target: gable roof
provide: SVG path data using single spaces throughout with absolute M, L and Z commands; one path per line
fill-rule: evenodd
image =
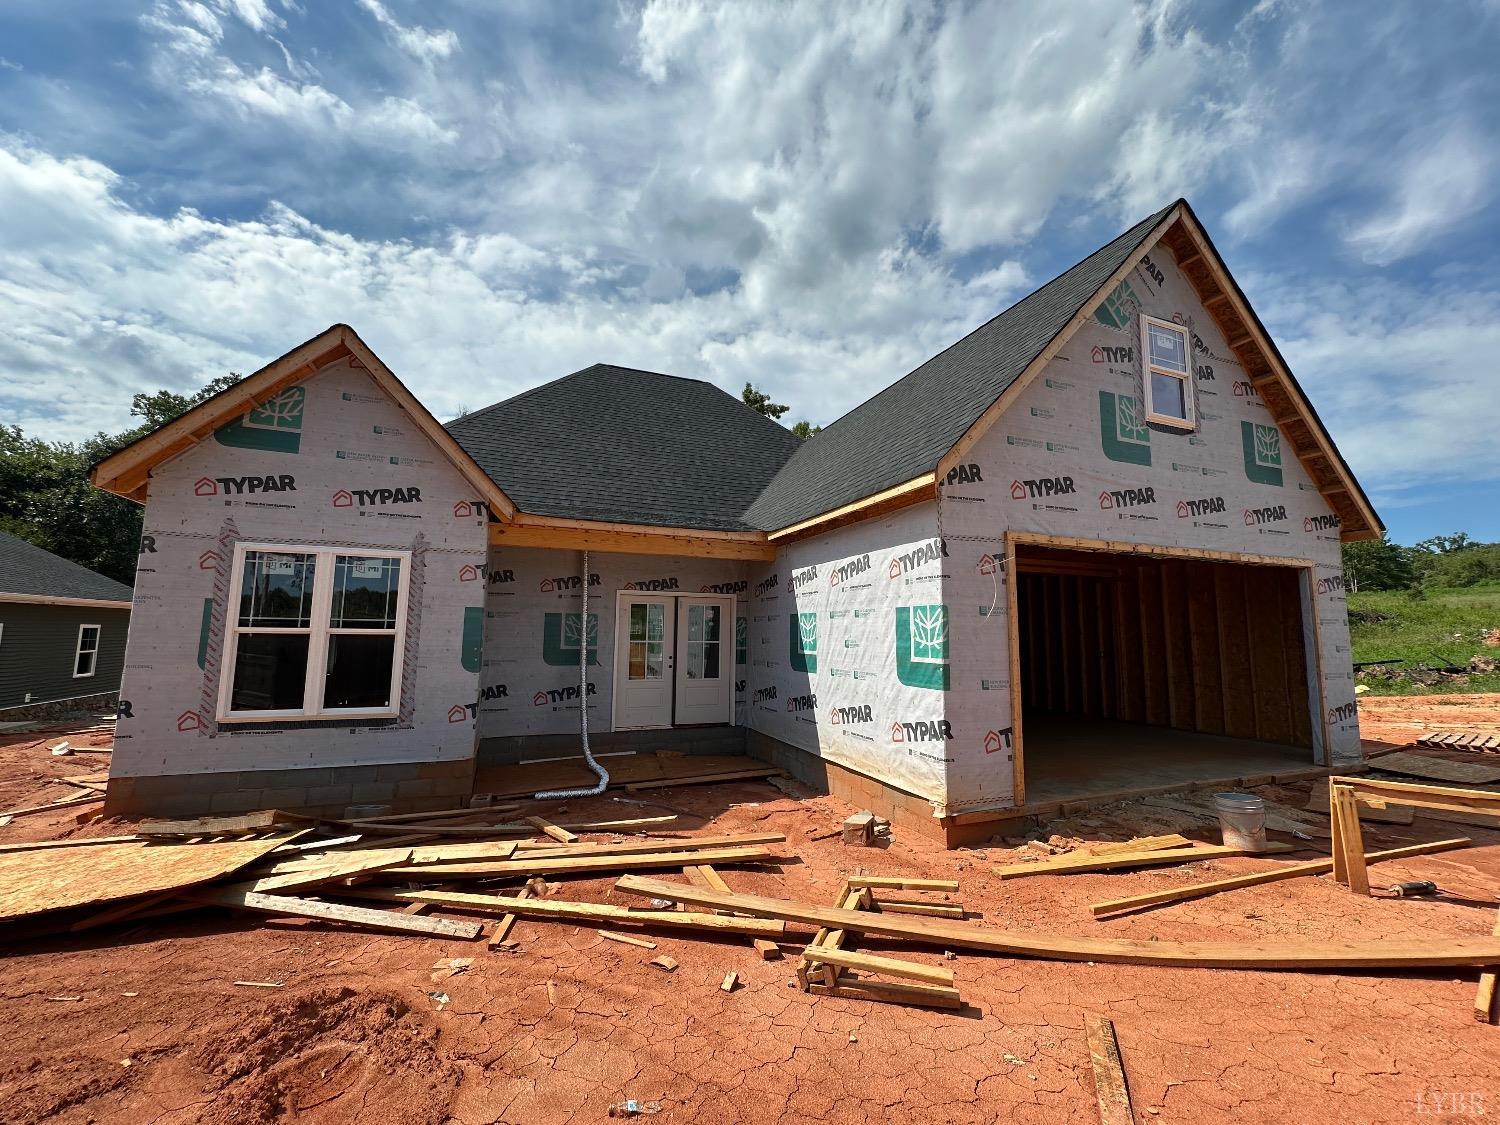
M 357 362 L 413 421 L 487 502 L 491 511 L 510 516 L 515 508 L 498 484 L 478 466 L 446 432 L 426 408 L 348 325 L 336 324 L 292 350 L 92 466 L 89 479 L 99 488 L 144 503 L 151 469 L 196 445 L 221 425 L 262 404 L 331 363 L 347 357 Z
M 746 513 L 747 523 L 768 531 L 783 528 L 934 471 L 939 461 L 1045 348 L 1170 213 L 1175 204 L 1147 218 L 819 432 L 791 458 Z
M 708 530 L 751 531 L 742 514 L 803 442 L 782 426 L 711 383 L 647 371 L 597 364 L 447 423 L 446 429 L 486 472 L 503 487 L 523 512 L 575 519 Z
M 0 531 L 0 602 L 13 595 L 29 601 L 63 601 L 114 602 L 128 609 L 132 599 L 132 588 L 18 538 Z

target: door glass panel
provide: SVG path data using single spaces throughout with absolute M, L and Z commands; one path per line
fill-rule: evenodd
M 697 642 L 704 639 L 704 611 L 706 607 L 700 604 L 690 604 L 688 608 L 688 634 L 687 641 L 692 642 Z
M 632 680 L 641 680 L 646 678 L 646 646 L 645 642 L 630 641 L 628 648 L 628 677 Z
M 720 675 L 720 638 L 722 609 L 719 605 L 692 604 L 687 607 L 688 639 L 685 656 L 685 676 L 691 680 L 707 680 L 718 679 Z
M 716 605 L 704 606 L 706 614 L 704 639 L 710 641 L 719 641 L 720 635 L 721 606 Z
M 648 621 L 646 639 L 659 644 L 664 641 L 664 616 L 665 608 L 662 604 L 648 603 L 645 607 L 648 612 Z
M 633 642 L 646 640 L 647 605 L 639 603 L 632 603 L 629 608 L 629 639 Z
M 627 664 L 627 675 L 630 680 L 660 680 L 664 678 L 665 653 L 664 618 L 665 606 L 653 603 L 630 603 L 629 608 Z

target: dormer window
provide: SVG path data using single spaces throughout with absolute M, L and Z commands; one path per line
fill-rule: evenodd
M 1189 333 L 1184 326 L 1142 315 L 1142 353 L 1145 359 L 1144 372 L 1144 407 L 1147 421 L 1182 430 L 1193 430 L 1195 426 L 1191 378 Z

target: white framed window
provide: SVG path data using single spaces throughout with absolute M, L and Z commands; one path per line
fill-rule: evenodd
M 75 653 L 75 664 L 73 678 L 84 678 L 93 676 L 96 672 L 97 658 L 101 633 L 101 626 L 97 624 L 80 624 L 78 632 Z
M 321 718 L 383 718 L 397 715 L 410 569 L 410 552 L 250 543 L 236 545 L 227 613 L 218 710 L 220 722 Z
M 1190 339 L 1186 326 L 1142 315 L 1142 340 L 1144 405 L 1146 421 L 1189 431 L 1195 428 Z

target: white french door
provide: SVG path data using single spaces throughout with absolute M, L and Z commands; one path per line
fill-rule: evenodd
M 730 598 L 649 595 L 626 592 L 619 596 L 615 635 L 613 729 L 654 729 L 680 725 L 732 723 L 734 659 L 734 600 Z
M 678 726 L 732 722 L 731 702 L 734 666 L 734 628 L 732 599 L 707 599 L 680 597 L 677 606 L 677 643 L 675 720 Z

